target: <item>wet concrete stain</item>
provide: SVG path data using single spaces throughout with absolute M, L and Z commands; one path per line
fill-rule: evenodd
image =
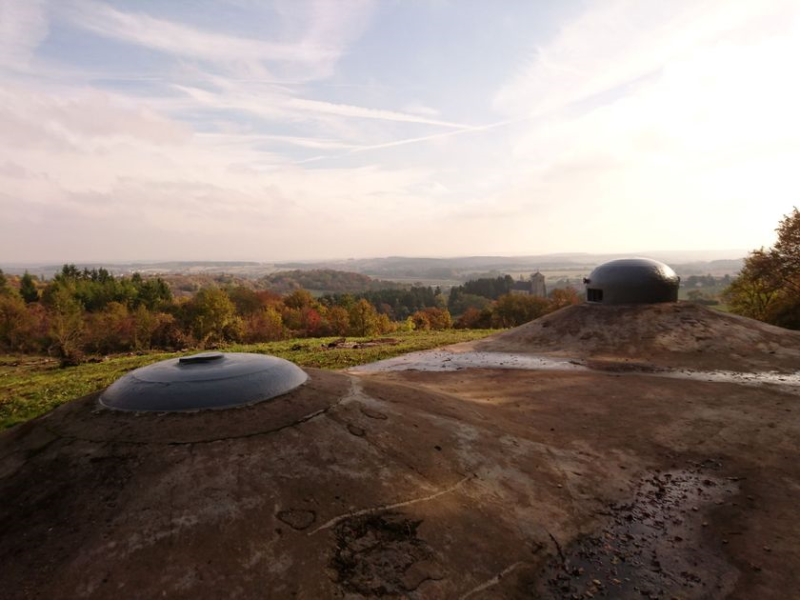
M 336 542 L 335 552 L 329 566 L 332 579 L 346 591 L 372 597 L 383 597 L 403 596 L 416 590 L 427 581 L 435 581 L 443 578 L 443 572 L 432 548 L 423 540 L 418 537 L 418 529 L 422 521 L 409 519 L 397 511 L 349 518 L 337 524 L 333 531 Z
M 800 387 L 800 371 L 793 373 L 781 373 L 776 371 L 756 372 L 744 372 L 724 370 L 701 371 L 684 368 L 672 369 L 640 362 L 626 362 L 594 360 L 562 359 L 529 354 L 498 352 L 451 352 L 447 350 L 432 350 L 413 353 L 351 368 L 347 371 L 356 374 L 366 374 L 382 372 L 411 371 L 448 372 L 466 369 L 499 369 L 565 371 L 597 371 L 621 375 L 627 373 L 690 380 L 760 386 L 766 384 L 795 388 Z
M 592 598 L 638 599 L 647 598 L 678 598 L 682 600 L 723 598 L 733 591 L 739 572 L 722 557 L 725 540 L 714 538 L 707 527 L 708 510 L 734 497 L 738 490 L 736 483 L 711 473 L 714 463 L 709 462 L 682 470 L 651 474 L 640 482 L 631 502 L 611 505 L 607 512 L 608 522 L 599 532 L 584 537 L 563 551 L 555 538 L 556 554 L 538 580 L 537 592 L 543 599 L 580 600 Z
M 556 359 L 522 354 L 495 352 L 452 352 L 445 350 L 431 350 L 411 353 L 385 360 L 354 367 L 348 371 L 355 374 L 412 370 L 427 371 L 455 371 L 467 368 L 494 368 L 517 369 L 546 370 L 585 370 L 586 367 L 565 359 Z

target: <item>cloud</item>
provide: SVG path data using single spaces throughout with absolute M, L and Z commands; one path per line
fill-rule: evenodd
M 440 111 L 432 107 L 427 106 L 421 103 L 414 102 L 409 104 L 408 104 L 403 108 L 404 112 L 409 113 L 420 115 L 428 117 L 437 117 L 440 115 Z
M 91 89 L 64 91 L 56 94 L 22 85 L 7 82 L 0 91 L 0 128 L 4 133 L 4 146 L 16 149 L 30 146 L 51 148 L 84 154 L 94 151 L 100 142 L 107 143 L 122 139 L 140 139 L 156 144 L 171 144 L 187 139 L 192 133 L 187 126 L 163 117 L 145 105 L 132 103 L 127 99 Z
M 494 107 L 508 115 L 540 115 L 608 93 L 624 93 L 624 86 L 638 83 L 643 78 L 657 74 L 672 61 L 684 59 L 705 43 L 713 43 L 728 36 L 747 36 L 766 19 L 776 21 L 795 12 L 792 0 L 764 0 L 759 2 L 711 0 L 677 0 L 669 2 L 644 3 L 633 0 L 594 0 L 579 17 L 567 23 L 550 43 L 537 48 L 531 59 L 525 62 L 514 77 L 495 94 Z
M 23 70 L 28 67 L 36 49 L 49 33 L 49 26 L 45 8 L 44 0 L 4 0 L 0 5 L 0 67 L 16 70 Z
M 509 112 L 533 116 L 525 127 L 514 128 L 508 179 L 516 183 L 503 191 L 503 203 L 525 207 L 542 225 L 537 236 L 552 248 L 568 249 L 570 240 L 592 240 L 600 247 L 618 251 L 628 248 L 673 248 L 682 245 L 726 245 L 756 247 L 771 240 L 775 221 L 795 203 L 800 191 L 792 164 L 800 162 L 800 121 L 795 117 L 800 100 L 800 83 L 791 76 L 795 56 L 800 55 L 798 7 L 785 3 L 703 3 L 695 8 L 670 3 L 671 15 L 663 24 L 650 12 L 618 27 L 621 3 L 598 6 L 566 28 L 567 32 L 540 50 L 536 61 L 505 85 L 496 98 Z M 560 242 L 548 232 L 564 232 L 567 222 L 571 238 Z M 605 39 L 612 29 L 621 37 L 618 44 Z M 601 23 L 616 25 L 597 33 Z M 568 40 L 583 42 L 569 48 Z
M 150 111 L 146 106 L 126 104 L 123 98 L 86 90 L 67 94 L 15 87 L 4 89 L 0 98 L 0 129 L 20 134 L 0 147 L 0 209 L 4 216 L 0 225 L 0 255 L 6 258 L 20 256 L 28 260 L 85 258 L 103 247 L 103 259 L 211 256 L 292 258 L 318 256 L 320 243 L 355 253 L 362 244 L 374 245 L 394 236 L 392 228 L 418 214 L 435 214 L 413 190 L 427 185 L 432 176 L 430 170 L 373 166 L 350 169 L 302 169 L 288 164 L 284 158 L 256 147 L 266 140 L 315 145 L 315 140 L 294 139 L 290 136 L 210 135 L 192 134 L 185 125 Z M 20 231 L 45 231 L 34 249 L 22 243 Z
M 358 148 L 356 146 L 333 139 L 277 135 L 250 134 L 246 133 L 240 134 L 213 133 L 209 134 L 198 134 L 198 138 L 206 138 L 222 145 L 237 145 L 252 146 L 259 143 L 276 144 L 286 144 L 305 148 L 321 150 L 348 150 Z
M 215 28 L 209 30 L 95 2 L 71 0 L 67 11 L 62 3 L 0 3 L 9 54 L 28 62 L 27 71 L 0 71 L 0 256 L 6 259 L 142 258 L 312 258 L 328 255 L 526 253 L 553 251 L 620 251 L 652 248 L 756 246 L 770 241 L 775 223 L 800 196 L 795 170 L 800 160 L 800 89 L 793 62 L 800 53 L 799 9 L 791 2 L 682 1 L 643 4 L 625 0 L 591 1 L 550 40 L 539 39 L 531 57 L 520 56 L 502 86 L 475 88 L 471 111 L 446 99 L 450 88 L 432 89 L 442 112 L 414 102 L 420 87 L 397 89 L 391 77 L 382 78 L 355 43 L 370 17 L 370 3 L 280 2 L 272 6 L 270 38 L 258 39 Z M 108 82 L 81 71 L 81 59 L 36 52 L 47 34 L 47 18 L 57 27 L 98 33 L 97 44 L 120 41 L 118 79 Z M 140 47 L 158 51 L 151 68 L 164 76 L 140 85 L 125 63 Z M 263 2 L 230 0 L 257 19 L 265 18 Z M 506 69 L 513 58 L 506 55 L 479 68 Z M 486 125 L 463 124 L 465 114 Z
M 287 72 L 293 79 L 306 80 L 329 76 L 346 47 L 360 32 L 366 24 L 372 3 L 364 0 L 351 0 L 333 5 L 328 2 L 303 3 L 301 7 L 283 11 L 299 25 L 296 39 L 288 41 L 269 41 L 204 30 L 141 13 L 124 12 L 91 0 L 80 0 L 73 3 L 68 13 L 75 25 L 107 38 L 144 47 L 178 57 L 225 65 L 250 65 L 262 77 L 269 77 L 269 72 L 262 67 L 269 64 L 291 67 Z M 268 15 L 260 15 L 266 20 Z
M 285 106 L 291 109 L 348 117 L 383 120 L 431 125 L 455 128 L 465 128 L 467 125 L 422 117 L 411 114 L 381 109 L 376 109 L 344 104 L 339 104 L 322 101 L 299 98 L 293 98 L 286 101 Z
M 213 110 L 226 109 L 244 112 L 269 120 L 288 118 L 297 120 L 311 118 L 321 118 L 330 116 L 429 125 L 452 128 L 467 128 L 467 125 L 389 110 L 323 101 L 293 96 L 270 87 L 252 86 L 248 87 L 218 78 L 214 78 L 214 82 L 221 84 L 224 89 L 220 91 L 211 91 L 191 86 L 177 85 L 172 86 L 203 106 Z

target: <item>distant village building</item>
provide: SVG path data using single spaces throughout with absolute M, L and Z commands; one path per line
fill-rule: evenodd
M 511 290 L 511 294 L 531 295 L 535 296 L 546 297 L 547 293 L 544 275 L 537 271 L 536 273 L 531 274 L 528 280 L 523 280 L 515 281 Z

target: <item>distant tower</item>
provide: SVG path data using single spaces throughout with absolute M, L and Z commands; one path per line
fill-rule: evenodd
M 530 276 L 531 295 L 543 297 L 546 297 L 547 295 L 545 280 L 545 276 L 538 271 Z

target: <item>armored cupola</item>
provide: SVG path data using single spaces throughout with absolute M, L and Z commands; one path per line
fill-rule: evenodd
M 651 304 L 677 301 L 680 279 L 670 267 L 663 263 L 651 259 L 641 258 L 611 260 L 596 267 L 585 280 L 587 302 L 595 304 L 615 305 L 622 304 Z
M 103 392 L 99 399 L 101 406 L 118 410 L 168 412 L 226 408 L 251 404 L 267 400 L 286 393 L 305 383 L 308 377 L 305 372 L 293 363 L 277 357 L 258 354 L 238 353 L 208 353 L 166 360 L 134 370 L 116 381 Z

